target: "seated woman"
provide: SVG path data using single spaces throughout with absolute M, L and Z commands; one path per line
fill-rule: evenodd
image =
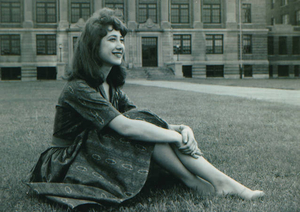
M 114 15 L 114 11 L 104 8 L 93 15 L 87 22 L 77 44 L 73 61 L 73 68 L 68 76 L 68 80 L 59 98 L 55 118 L 53 138 L 53 146 L 41 154 L 40 158 L 31 173 L 28 185 L 39 194 L 53 200 L 67 205 L 73 208 L 85 204 L 120 203 L 133 197 L 141 191 L 147 179 L 150 165 L 152 159 L 170 173 L 177 177 L 187 186 L 197 190 L 203 195 L 214 194 L 224 195 L 233 194 L 247 200 L 251 200 L 264 195 L 262 191 L 254 191 L 244 186 L 217 169 L 203 157 L 191 128 L 187 126 L 169 124 L 150 111 L 138 110 L 121 89 L 125 81 L 125 71 L 122 65 L 125 49 L 124 40 L 127 30 L 123 23 Z

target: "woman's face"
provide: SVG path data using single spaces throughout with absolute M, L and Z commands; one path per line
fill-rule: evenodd
M 103 63 L 107 65 L 113 66 L 114 65 L 119 65 L 121 64 L 125 49 L 124 43 L 124 39 L 120 32 L 113 29 L 112 30 L 112 26 L 107 27 L 109 30 L 106 36 L 102 38 L 101 43 L 100 41 L 99 55 L 102 60 Z

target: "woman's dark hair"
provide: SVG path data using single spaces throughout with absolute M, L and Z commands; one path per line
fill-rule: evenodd
M 126 27 L 115 14 L 115 11 L 107 8 L 104 8 L 92 14 L 94 15 L 88 19 L 85 25 L 81 35 L 77 41 L 75 48 L 72 64 L 72 69 L 68 71 L 67 76 L 67 80 L 78 79 L 82 79 L 86 81 L 91 87 L 96 87 L 103 83 L 105 79 L 103 75 L 99 70 L 102 65 L 102 61 L 99 56 L 99 50 L 101 41 L 104 36 L 106 36 L 109 30 L 109 26 L 112 26 L 114 30 L 118 30 L 124 38 L 127 33 L 127 29 Z M 119 65 L 113 66 L 106 80 L 111 83 L 116 87 L 122 86 L 125 82 L 126 74 L 126 69 L 123 64 Z

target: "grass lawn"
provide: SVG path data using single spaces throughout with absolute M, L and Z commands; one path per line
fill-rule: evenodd
M 240 79 L 235 79 L 213 78 L 201 79 L 193 78 L 182 78 L 178 79 L 169 79 L 167 80 L 187 82 L 202 84 L 222 85 L 229 86 L 253 87 L 264 88 L 275 88 L 279 89 L 296 90 L 300 90 L 300 78 L 282 79 L 246 79 L 248 78 Z
M 200 147 L 208 160 L 221 170 L 252 189 L 263 189 L 267 194 L 265 198 L 254 201 L 246 201 L 233 197 L 202 197 L 195 192 L 188 189 L 178 182 L 174 184 L 167 182 L 158 187 L 146 188 L 135 198 L 119 206 L 99 209 L 99 211 L 273 211 L 299 211 L 300 193 L 299 175 L 300 171 L 299 160 L 300 150 L 299 146 L 300 118 L 300 110 L 297 106 L 231 97 L 205 94 L 152 87 L 147 87 L 135 85 L 126 85 L 124 89 L 131 99 L 141 108 L 148 108 L 155 112 L 170 123 L 187 124 L 193 128 Z M 0 211 L 53 211 L 62 212 L 68 209 L 29 193 L 27 196 L 28 188 L 22 182 L 38 158 L 40 153 L 50 146 L 56 101 L 65 82 L 59 81 L 33 82 L 0 82 L 0 140 L 1 144 L 0 153 L 1 157 L 0 178 Z M 98 211 L 96 208 L 89 211 Z

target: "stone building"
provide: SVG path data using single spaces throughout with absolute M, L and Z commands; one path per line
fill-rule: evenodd
M 268 37 L 268 51 L 269 69 L 269 73 L 270 77 L 292 77 L 299 78 L 300 66 L 300 0 L 267 0 L 267 26 L 269 30 Z
M 266 24 L 266 2 L 258 0 L 110 0 L 0 0 L 0 58 L 1 80 L 20 80 L 61 79 L 64 74 L 64 70 L 70 66 L 74 46 L 86 19 L 95 11 L 104 7 L 115 8 L 119 14 L 123 14 L 122 19 L 130 30 L 125 39 L 126 49 L 126 62 L 129 69 L 142 71 L 147 67 L 169 68 L 179 77 L 192 77 L 205 78 L 209 77 L 232 78 L 269 78 L 269 73 L 268 48 L 268 30 Z

